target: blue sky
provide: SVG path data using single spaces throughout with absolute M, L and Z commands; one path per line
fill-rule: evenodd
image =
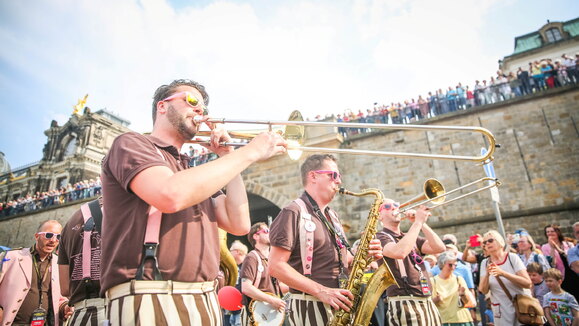
M 579 1 L 495 0 L 415 0 L 293 1 L 77 0 L 0 0 L 0 148 L 13 168 L 41 159 L 43 146 L 47 140 L 44 133 L 53 119 L 65 124 L 78 99 L 89 93 L 87 104 L 93 111 L 104 108 L 130 120 L 132 129 L 142 132 L 151 130 L 151 98 L 156 87 L 177 78 L 192 78 L 204 84 L 211 95 L 210 112 L 216 117 L 274 120 L 285 120 L 292 110 L 299 109 L 305 117 L 370 108 L 374 102 L 387 103 L 413 98 L 432 90 L 462 83 L 472 85 L 474 80 L 489 78 L 497 69 L 497 61 L 514 50 L 514 37 L 537 30 L 548 21 L 566 21 L 579 16 Z

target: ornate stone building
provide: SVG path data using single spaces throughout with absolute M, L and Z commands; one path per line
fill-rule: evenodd
M 561 55 L 566 54 L 574 58 L 576 53 L 579 53 L 579 18 L 564 22 L 548 22 L 538 30 L 515 38 L 515 46 L 513 54 L 504 57 L 499 63 L 500 68 L 504 73 L 515 72 L 520 68 L 528 69 L 528 63 L 544 59 L 561 60 Z
M 72 114 L 70 118 L 63 126 L 59 126 L 57 122 L 53 120 L 49 128 L 45 132 L 47 141 L 44 147 L 41 161 L 11 171 L 7 162 L 1 155 L 5 172 L 0 172 L 0 202 L 15 199 L 30 193 L 42 192 L 58 188 L 84 180 L 96 179 L 100 172 L 100 162 L 109 149 L 115 137 L 130 130 L 128 129 L 129 121 L 120 118 L 105 110 L 100 110 L 94 113 L 86 106 L 82 114 Z

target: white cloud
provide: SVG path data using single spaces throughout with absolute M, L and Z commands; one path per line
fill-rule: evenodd
M 88 105 L 95 109 L 105 107 L 132 121 L 132 127 L 142 132 L 151 128 L 150 110 L 152 93 L 156 87 L 177 78 L 189 77 L 206 84 L 211 96 L 210 108 L 215 116 L 260 119 L 285 119 L 291 110 L 298 108 L 308 117 L 332 112 L 339 113 L 347 108 L 366 109 L 375 101 L 400 101 L 435 88 L 442 88 L 458 81 L 470 82 L 482 74 L 490 75 L 496 67 L 496 59 L 485 56 L 479 36 L 483 31 L 482 16 L 496 1 L 431 1 L 427 0 L 328 2 L 291 1 L 268 4 L 273 9 L 266 12 L 245 3 L 217 1 L 204 6 L 189 7 L 176 10 L 163 0 L 119 1 L 42 0 L 32 5 L 19 1 L 3 2 L 0 8 L 12 15 L 12 23 L 1 23 L 0 41 L 4 45 L 0 57 L 14 69 L 34 77 L 58 94 L 60 113 L 67 117 L 77 98 L 89 92 Z

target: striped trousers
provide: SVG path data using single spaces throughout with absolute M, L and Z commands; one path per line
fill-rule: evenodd
M 72 316 L 67 320 L 67 326 L 82 326 L 86 325 L 93 326 L 102 326 L 103 322 L 106 317 L 106 306 L 105 299 L 99 298 L 94 298 L 81 301 L 74 304 L 74 312 Z
M 291 326 L 326 326 L 333 316 L 333 313 L 331 307 L 313 296 L 305 294 L 291 294 L 291 300 L 287 317 Z
M 167 325 L 176 326 L 185 325 L 222 326 L 222 314 L 218 303 L 216 291 L 216 281 L 195 283 L 164 281 L 134 281 L 115 286 L 107 291 L 107 297 L 109 301 L 107 311 L 107 316 L 111 326 L 131 326 L 135 325 L 144 326 Z
M 442 324 L 440 315 L 437 308 L 430 297 L 424 298 L 420 297 L 402 296 L 398 296 L 396 297 L 388 297 L 388 305 L 387 320 L 390 326 L 441 326 Z

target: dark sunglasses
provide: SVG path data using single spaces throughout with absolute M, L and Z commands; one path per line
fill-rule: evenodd
M 42 235 L 47 239 L 52 239 L 55 235 L 57 241 L 60 241 L 61 237 L 61 235 L 60 233 L 44 232 L 38 232 L 38 234 Z
M 341 179 L 341 176 L 339 172 L 327 170 L 316 170 L 318 171 L 312 171 L 315 173 L 324 174 L 328 174 L 332 177 L 330 178 L 335 181 L 336 180 Z
M 399 208 L 400 206 L 400 204 L 395 202 L 396 203 L 385 203 L 381 205 L 379 210 L 389 210 L 393 208 Z
M 493 243 L 495 239 L 494 238 L 490 238 L 490 239 L 483 241 L 483 244 L 487 245 L 485 244 L 489 243 Z
M 268 234 L 269 233 L 269 229 L 261 229 L 254 233 L 254 234 L 258 235 L 262 233 Z

